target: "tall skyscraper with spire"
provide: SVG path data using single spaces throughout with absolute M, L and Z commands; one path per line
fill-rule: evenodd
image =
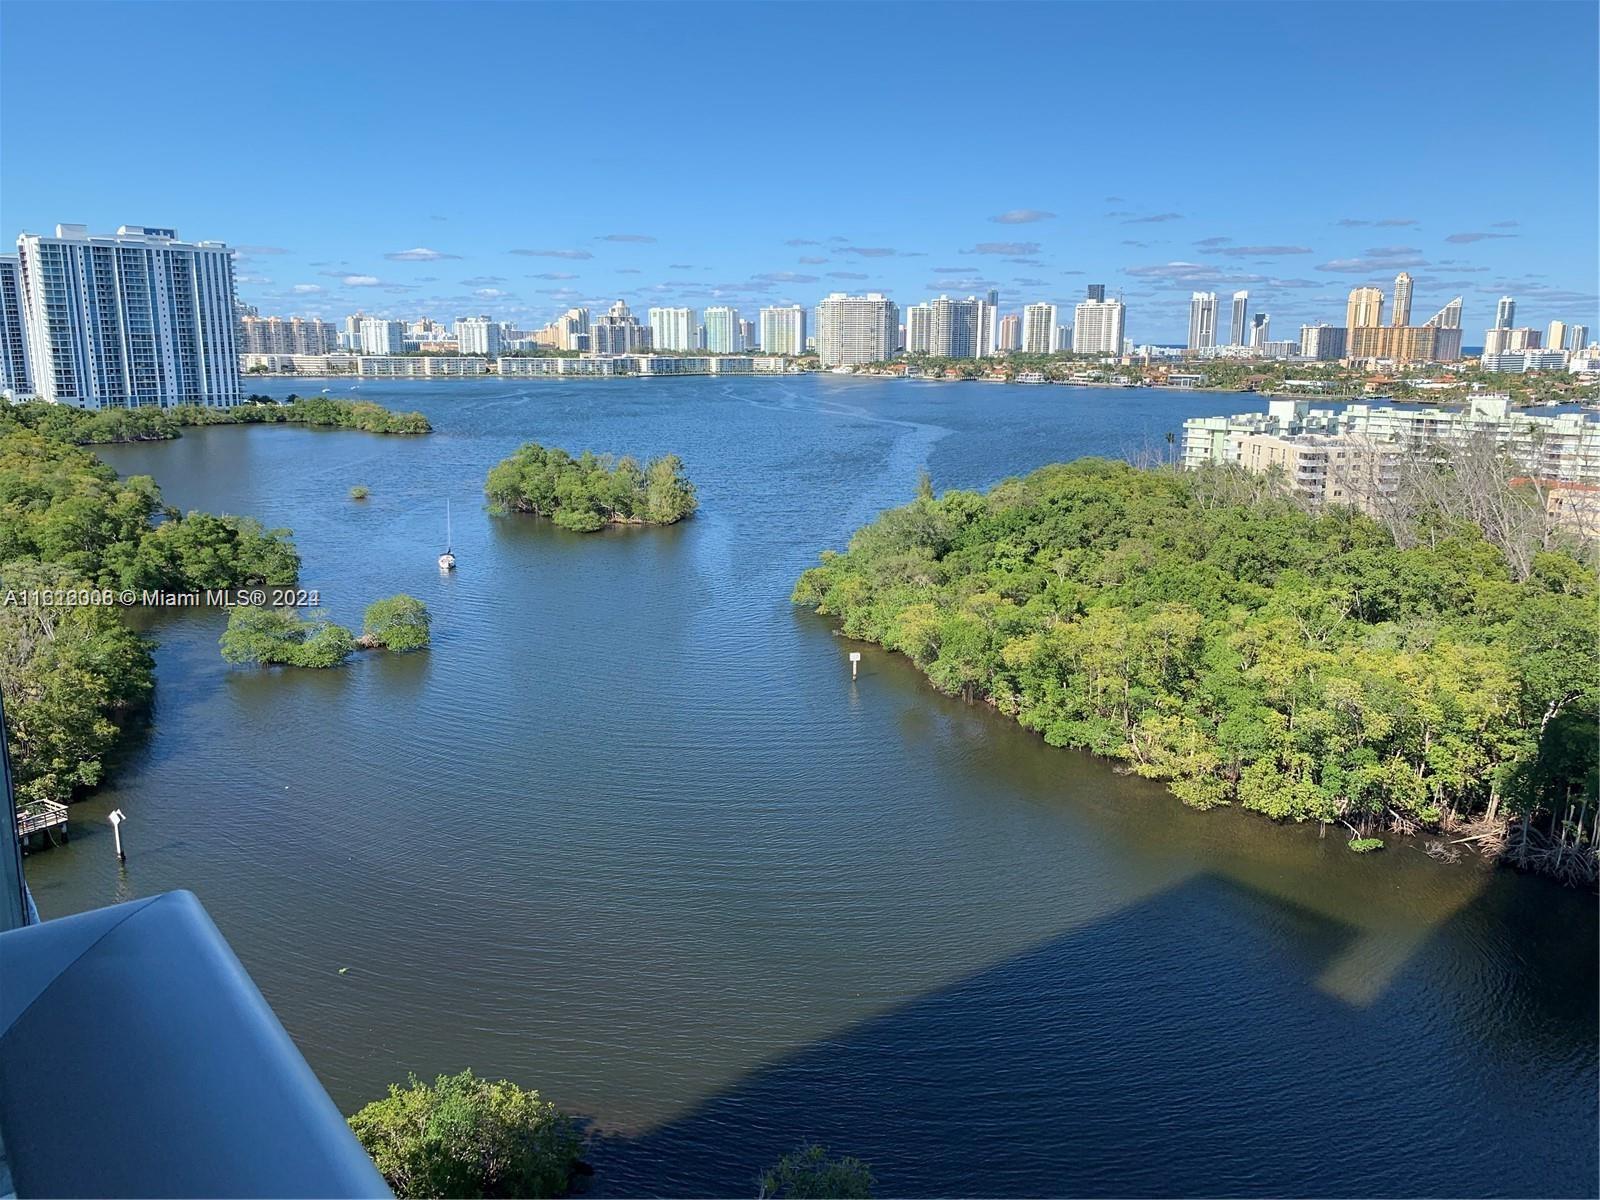
M 1413 280 L 1409 273 L 1402 271 L 1396 276 L 1393 296 L 1391 324 L 1395 326 L 1406 326 L 1410 325 Z

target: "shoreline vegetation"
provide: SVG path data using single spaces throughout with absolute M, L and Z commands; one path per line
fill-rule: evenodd
M 616 457 L 585 451 L 575 458 L 565 450 L 529 442 L 489 471 L 484 489 L 494 511 L 527 513 L 545 518 L 561 528 L 577 532 L 595 532 L 609 525 L 670 525 L 691 516 L 699 506 L 695 490 L 683 472 L 683 461 L 671 453 L 641 463 L 631 456 Z
M 1417 503 L 1402 519 L 1382 522 L 1346 508 L 1307 512 L 1282 495 L 1275 480 L 1223 468 L 1191 473 L 1083 458 L 1004 481 L 986 493 L 953 490 L 936 499 L 926 476 L 912 504 L 886 512 L 800 577 L 791 599 L 837 621 L 843 635 L 903 653 L 942 691 L 989 704 L 1056 746 L 1087 750 L 1166 785 L 1180 801 L 1201 809 L 1232 803 L 1279 821 L 1318 821 L 1347 831 L 1353 851 L 1371 851 L 1377 834 L 1431 834 L 1430 855 L 1453 860 L 1466 848 L 1582 886 L 1596 880 L 1596 722 L 1600 717 L 1600 656 L 1594 640 L 1598 586 L 1594 566 L 1544 534 L 1533 548 L 1495 544 L 1450 502 Z
M 295 424 L 312 428 L 345 429 L 377 434 L 416 435 L 432 433 L 431 423 L 419 412 L 396 412 L 373 402 L 291 395 L 281 402 L 267 396 L 252 394 L 241 404 L 231 408 L 188 406 L 89 410 L 39 400 L 0 406 L 0 432 L 22 427 L 78 445 L 118 444 L 179 438 L 182 428 L 250 424 Z
M 309 668 L 327 668 L 343 664 L 355 651 L 381 649 L 402 653 L 428 648 L 431 640 L 431 616 L 423 602 L 404 593 L 369 604 L 364 614 L 363 631 L 359 638 L 348 628 L 322 618 L 302 618 L 294 608 L 236 606 L 230 611 L 228 624 L 219 641 L 222 658 L 230 664 L 260 666 L 282 665 Z
M 106 758 L 147 713 L 155 687 L 153 641 L 125 624 L 119 609 L 128 605 L 118 593 L 188 593 L 295 585 L 301 564 L 289 529 L 267 529 L 252 517 L 179 510 L 164 503 L 159 487 L 149 475 L 123 478 L 84 445 L 170 439 L 185 425 L 287 423 L 375 432 L 424 433 L 431 430 L 421 414 L 398 414 L 373 404 L 315 398 L 282 404 L 272 400 L 228 410 L 188 408 L 89 411 L 43 402 L 0 404 L 0 685 L 9 729 L 13 779 L 19 807 L 42 801 L 65 803 L 106 781 Z M 409 650 L 403 613 L 351 642 Z M 112 603 L 44 603 L 41 596 L 81 596 L 92 590 Z M 329 633 L 317 644 L 324 652 L 331 645 Z

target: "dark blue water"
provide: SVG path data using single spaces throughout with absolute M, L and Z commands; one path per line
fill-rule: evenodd
M 436 643 L 425 655 L 365 657 L 335 672 L 248 672 L 220 662 L 219 615 L 184 611 L 151 619 L 161 643 L 156 720 L 109 787 L 74 809 L 74 841 L 27 862 L 37 902 L 48 916 L 181 886 L 198 892 L 335 1098 L 350 1110 L 406 1074 L 473 1069 L 536 1087 L 590 1124 L 598 1193 L 751 1195 L 758 1168 L 807 1137 L 873 1162 L 884 1194 L 1590 1195 L 1596 1184 L 1596 913 L 1593 899 L 1471 862 L 1445 867 L 1405 843 L 1373 857 L 1235 812 L 1191 813 L 1154 786 L 1040 741 L 990 712 L 935 694 L 903 660 L 849 643 L 787 601 L 796 574 L 878 511 L 909 498 L 925 465 L 939 488 L 984 486 L 1044 463 L 1090 453 L 1161 456 L 1186 415 L 1252 408 L 1251 397 L 822 378 L 264 385 L 275 394 L 328 388 L 427 412 L 439 432 L 422 440 L 281 428 L 195 430 L 176 442 L 106 450 L 119 471 L 154 474 L 174 504 L 258 515 L 292 529 L 329 616 L 354 624 L 372 598 L 407 590 L 433 609 Z M 481 509 L 488 467 L 530 437 L 569 448 L 683 455 L 703 509 L 683 526 L 583 536 Z M 124 808 L 130 860 L 118 869 L 103 817 Z M 437 573 L 448 497 L 460 570 Z M 850 682 L 849 649 L 864 651 L 861 679 Z

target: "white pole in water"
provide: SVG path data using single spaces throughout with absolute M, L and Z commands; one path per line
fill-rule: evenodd
M 116 852 L 119 862 L 125 862 L 126 857 L 122 847 L 120 835 L 120 824 L 126 819 L 124 813 L 120 809 L 111 811 L 108 818 L 113 827 Z
M 851 664 L 852 678 L 853 682 L 857 677 L 858 668 L 862 657 L 861 652 L 850 652 L 849 659 Z

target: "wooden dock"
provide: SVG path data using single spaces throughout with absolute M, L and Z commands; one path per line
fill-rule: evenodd
M 68 840 L 68 810 L 66 805 L 46 800 L 40 800 L 19 806 L 16 811 L 18 839 L 25 854 Z

